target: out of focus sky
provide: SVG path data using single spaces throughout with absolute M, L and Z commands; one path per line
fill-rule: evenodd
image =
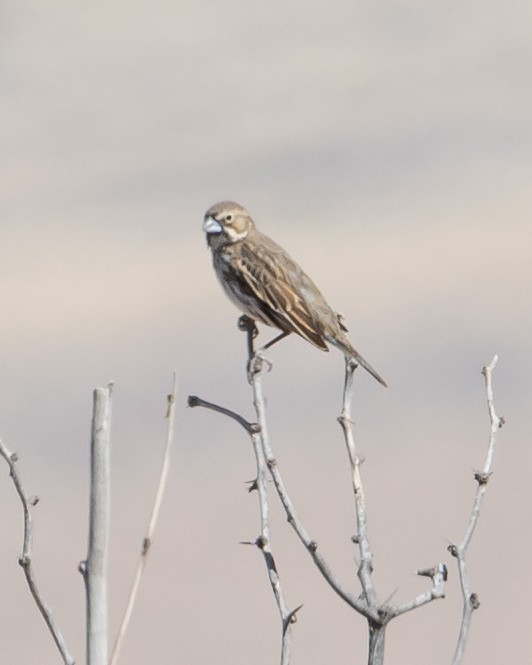
M 256 497 L 245 490 L 255 471 L 250 444 L 235 424 L 212 413 L 184 407 L 191 392 L 252 417 L 251 393 L 245 378 L 245 341 L 235 327 L 238 314 L 217 285 L 201 229 L 203 212 L 216 201 L 231 198 L 248 208 L 260 228 L 295 256 L 347 321 L 352 342 L 389 382 L 387 390 L 359 371 L 354 406 L 379 597 L 404 602 L 428 586 L 411 572 L 444 560 L 450 569 L 447 598 L 391 623 L 387 634 L 387 664 L 449 664 L 458 632 L 461 604 L 456 568 L 445 547 L 464 533 L 474 493 L 473 470 L 483 465 L 489 429 L 481 368 L 499 354 L 494 377 L 496 408 L 509 421 L 500 434 L 494 469 L 469 557 L 472 587 L 481 597 L 464 663 L 523 662 L 531 652 L 530 501 L 532 368 L 531 341 L 532 5 L 524 0 L 443 2 L 279 1 L 81 2 L 18 0 L 0 8 L 0 126 L 2 195 L 0 199 L 0 437 L 17 454 L 26 491 L 42 499 L 35 510 L 34 561 L 41 588 L 78 663 L 84 662 L 84 594 L 76 563 L 86 555 L 91 390 L 113 379 L 113 516 L 110 571 L 112 633 L 116 632 L 149 515 L 165 438 L 165 397 L 176 369 L 180 391 L 173 465 L 159 528 L 123 655 L 123 663 L 272 663 L 278 660 L 280 627 L 260 552 L 238 543 L 256 538 L 259 527 Z M 346 586 L 357 591 L 353 510 L 346 456 L 337 422 L 344 371 L 340 352 L 325 354 L 292 336 L 268 352 L 275 369 L 264 378 L 273 447 L 299 515 Z M 294 628 L 293 663 L 364 664 L 366 657 L 366 624 L 330 592 L 289 529 L 273 495 L 272 545 L 289 606 L 304 604 Z M 27 590 L 17 562 L 22 540 L 20 507 L 5 468 L 0 479 L 2 538 L 0 549 L 0 649 L 3 663 L 51 665 L 60 661 Z

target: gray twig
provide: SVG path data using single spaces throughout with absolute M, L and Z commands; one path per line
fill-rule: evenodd
M 415 573 L 419 576 L 430 577 L 433 583 L 432 588 L 424 593 L 419 595 L 412 600 L 403 604 L 391 607 L 387 609 L 388 616 L 392 618 L 418 608 L 436 599 L 441 599 L 445 597 L 445 582 L 447 581 L 448 571 L 445 564 L 440 563 L 435 566 L 428 569 L 419 570 Z
M 495 410 L 492 383 L 492 373 L 497 363 L 498 357 L 494 356 L 490 364 L 484 367 L 482 371 L 485 383 L 487 403 L 490 422 L 490 432 L 486 457 L 482 471 L 476 471 L 474 475 L 477 485 L 469 521 L 462 541 L 457 545 L 453 544 L 449 545 L 448 550 L 457 560 L 463 603 L 462 621 L 455 651 L 453 658 L 452 665 L 458 665 L 462 660 L 466 645 L 473 613 L 480 605 L 478 595 L 471 591 L 469 575 L 466 562 L 466 554 L 479 518 L 482 500 L 491 474 L 498 430 L 504 425 L 505 420 L 497 415 Z
M 281 653 L 281 665 L 288 665 L 290 661 L 291 631 L 291 625 L 295 619 L 295 611 L 290 611 L 286 605 L 277 568 L 271 547 L 270 534 L 269 505 L 267 482 L 267 467 L 261 442 L 261 433 L 253 433 L 251 438 L 256 461 L 257 476 L 252 488 L 257 490 L 260 509 L 260 528 L 261 532 L 255 543 L 262 552 L 270 583 L 280 615 L 282 628 Z
M 45 604 L 37 585 L 32 560 L 33 524 L 31 507 L 39 501 L 37 497 L 28 498 L 24 490 L 16 468 L 17 454 L 10 452 L 6 446 L 0 440 L 0 456 L 4 458 L 9 467 L 10 475 L 22 504 L 24 516 L 24 535 L 22 555 L 19 559 L 19 563 L 23 569 L 29 589 L 60 653 L 65 665 L 74 665 L 75 661 L 69 652 L 63 637 L 54 620 L 50 610 Z
M 366 503 L 364 490 L 360 473 L 360 458 L 357 453 L 356 446 L 353 434 L 351 404 L 352 406 L 353 382 L 354 372 L 357 366 L 354 360 L 346 357 L 346 366 L 343 397 L 342 412 L 338 419 L 343 431 L 351 468 L 353 493 L 355 501 L 356 521 L 356 540 L 360 554 L 360 559 L 358 569 L 358 576 L 367 602 L 369 606 L 377 607 L 377 600 L 372 580 L 373 562 L 373 557 L 368 537 Z
M 343 432 L 351 468 L 351 474 L 356 516 L 356 535 L 353 539 L 358 545 L 360 556 L 358 570 L 358 575 L 366 601 L 372 612 L 378 616 L 381 632 L 379 636 L 380 647 L 375 646 L 376 651 L 383 650 L 384 630 L 387 623 L 393 618 L 417 608 L 431 601 L 445 596 L 444 584 L 447 578 L 447 568 L 442 562 L 432 568 L 418 571 L 418 575 L 431 577 L 433 584 L 431 589 L 404 604 L 393 606 L 378 601 L 375 591 L 372 578 L 373 566 L 373 556 L 368 536 L 366 503 L 365 494 L 360 471 L 361 459 L 358 454 L 353 433 L 352 406 L 354 372 L 358 366 L 353 359 L 346 358 L 346 365 L 342 409 L 341 413 L 338 419 Z M 373 655 L 375 659 L 371 660 L 372 641 L 371 636 L 372 628 L 370 624 L 370 663 L 379 663 L 383 653 Z M 376 632 L 376 626 L 372 629 Z
M 264 439 L 267 435 L 265 423 L 251 423 L 234 411 L 195 396 L 189 396 L 187 404 L 191 407 L 203 407 L 229 417 L 240 425 L 248 434 L 251 440 L 256 462 L 257 475 L 251 486 L 250 490 L 256 490 L 258 494 L 260 513 L 260 534 L 253 544 L 257 546 L 262 552 L 272 590 L 278 609 L 281 621 L 282 634 L 281 645 L 281 665 L 289 665 L 291 645 L 291 628 L 296 619 L 297 612 L 301 609 L 301 605 L 293 610 L 289 610 L 285 601 L 275 559 L 271 548 L 268 493 L 267 482 L 268 466 L 264 446 Z M 260 360 L 255 362 L 254 346 L 253 341 L 256 335 L 256 329 L 252 321 L 243 316 L 239 321 L 239 328 L 247 332 L 248 364 L 248 380 L 253 381 L 256 377 Z M 255 400 L 257 416 L 261 413 Z
M 188 397 L 188 406 L 193 408 L 199 406 L 225 415 L 234 420 L 244 428 L 248 434 L 252 434 L 258 430 L 258 425 L 249 422 L 240 415 L 231 410 L 211 402 L 206 401 L 199 397 L 192 395 Z
M 354 371 L 357 364 L 347 360 L 344 388 L 342 411 L 338 419 L 343 430 L 352 472 L 352 484 L 355 501 L 357 532 L 354 541 L 359 545 L 360 559 L 358 574 L 363 592 L 360 597 L 349 591 L 337 580 L 318 548 L 317 542 L 311 538 L 296 512 L 285 486 L 270 444 L 267 426 L 265 402 L 262 390 L 261 374 L 265 366 L 271 370 L 271 364 L 255 351 L 253 342 L 256 332 L 254 322 L 246 317 L 241 317 L 239 327 L 247 332 L 247 346 L 248 352 L 247 375 L 253 391 L 253 399 L 257 422 L 251 423 L 235 412 L 195 396 L 188 397 L 189 407 L 202 406 L 227 416 L 239 423 L 251 437 L 257 461 L 257 479 L 251 487 L 258 490 L 261 506 L 262 535 L 256 543 L 263 550 L 272 586 L 283 622 L 283 647 L 282 664 L 288 663 L 289 640 L 290 636 L 288 629 L 298 608 L 289 614 L 276 586 L 278 580 L 274 562 L 268 557 L 269 535 L 267 496 L 264 475 L 264 465 L 267 466 L 289 522 L 315 563 L 324 578 L 338 596 L 368 620 L 369 640 L 368 664 L 381 665 L 383 661 L 385 629 L 390 619 L 422 606 L 435 599 L 444 597 L 444 584 L 447 578 L 447 568 L 441 563 L 430 569 L 418 571 L 418 575 L 429 576 L 432 580 L 432 588 L 407 603 L 395 606 L 378 602 L 372 580 L 372 554 L 368 538 L 365 496 L 360 473 L 360 459 L 357 453 L 352 428 L 351 408 Z
M 372 611 L 365 599 L 360 598 L 346 589 L 342 585 L 333 574 L 329 566 L 319 551 L 317 542 L 311 538 L 296 512 L 285 486 L 270 444 L 267 429 L 265 402 L 262 390 L 262 384 L 259 370 L 252 373 L 252 384 L 255 407 L 267 464 L 276 489 L 287 516 L 288 521 L 311 556 L 326 581 L 341 598 L 352 607 L 371 620 L 378 620 L 378 615 Z

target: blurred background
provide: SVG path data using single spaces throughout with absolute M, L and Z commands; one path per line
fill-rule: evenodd
M 481 608 L 475 613 L 465 664 L 520 662 L 530 651 L 530 532 L 531 330 L 532 5 L 524 0 L 443 2 L 279 1 L 82 2 L 20 0 L 2 3 L 0 25 L 1 43 L 0 360 L 0 437 L 20 458 L 19 468 L 28 494 L 36 494 L 34 562 L 42 592 L 78 662 L 84 662 L 84 590 L 76 565 L 86 555 L 89 435 L 93 388 L 113 380 L 113 515 L 110 572 L 111 634 L 118 628 L 149 515 L 164 446 L 166 398 L 175 368 L 179 378 L 177 433 L 169 486 L 152 552 L 123 653 L 123 663 L 272 663 L 278 660 L 280 627 L 260 552 L 239 544 L 259 535 L 257 500 L 245 484 L 255 473 L 250 441 L 234 423 L 210 412 L 185 408 L 187 394 L 197 394 L 252 417 L 251 393 L 245 377 L 245 339 L 235 326 L 238 314 L 216 283 L 201 228 L 203 213 L 218 200 L 232 198 L 247 207 L 261 229 L 293 254 L 347 321 L 352 342 L 390 384 L 386 391 L 365 372 L 358 372 L 354 405 L 379 597 L 402 603 L 429 587 L 412 572 L 443 560 L 451 569 L 446 598 L 392 622 L 387 632 L 387 664 L 450 663 L 460 622 L 461 600 L 455 564 L 445 548 L 464 534 L 475 489 L 472 472 L 483 465 L 489 428 L 481 368 L 499 354 L 494 380 L 496 408 L 509 421 L 500 434 L 493 473 L 469 556 L 472 589 L 480 595 Z M 345 586 L 357 591 L 354 516 L 347 460 L 338 424 L 343 373 L 341 353 L 323 353 L 292 336 L 268 352 L 275 369 L 264 378 L 273 449 L 300 517 Z M 293 663 L 366 663 L 366 624 L 331 592 L 292 533 L 272 493 L 272 544 L 289 606 L 303 605 L 294 629 Z M 3 663 L 58 663 L 59 657 L 25 585 L 17 560 L 22 546 L 22 511 L 5 467 L 0 478 L 2 512 L 0 646 Z

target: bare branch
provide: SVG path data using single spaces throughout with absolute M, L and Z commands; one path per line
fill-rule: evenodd
M 187 404 L 191 407 L 203 407 L 229 417 L 243 427 L 250 436 L 256 461 L 257 476 L 250 486 L 249 491 L 257 491 L 259 499 L 261 533 L 254 543 L 247 542 L 242 544 L 254 544 L 262 551 L 270 583 L 278 609 L 281 620 L 282 631 L 281 650 L 281 665 L 288 665 L 290 661 L 291 635 L 291 627 L 301 606 L 289 612 L 285 601 L 277 568 L 270 543 L 269 507 L 267 481 L 267 475 L 268 469 L 261 438 L 260 426 L 255 423 L 250 423 L 237 413 L 224 407 L 204 400 L 196 396 L 189 396 Z M 248 332 L 248 353 L 253 355 L 253 340 L 256 335 L 256 327 L 247 327 L 247 323 L 243 318 L 239 320 L 239 327 Z M 252 376 L 248 370 L 248 378 Z
M 235 412 L 226 408 L 202 399 L 196 396 L 188 396 L 188 406 L 192 408 L 195 407 L 203 407 L 225 415 L 234 420 L 244 428 L 250 435 L 258 431 L 257 425 L 249 422 Z
M 356 596 L 345 588 L 333 574 L 329 566 L 324 558 L 319 551 L 317 542 L 309 536 L 308 532 L 299 518 L 289 497 L 280 473 L 278 469 L 276 460 L 272 456 L 268 461 L 268 466 L 276 489 L 287 516 L 288 521 L 312 558 L 318 569 L 326 581 L 337 594 L 349 605 L 355 609 L 368 619 L 378 621 L 379 618 L 366 603 L 364 600 Z
M 250 490 L 258 490 L 261 507 L 262 534 L 255 543 L 263 551 L 272 586 L 285 627 L 289 626 L 297 609 L 288 614 L 276 585 L 278 579 L 274 561 L 269 552 L 269 533 L 267 497 L 263 470 L 265 462 L 285 511 L 288 521 L 307 550 L 324 578 L 334 591 L 348 604 L 367 619 L 369 631 L 368 664 L 373 665 L 382 665 L 384 654 L 385 628 L 391 619 L 444 596 L 447 570 L 443 562 L 430 569 L 417 571 L 419 575 L 432 577 L 432 588 L 404 604 L 394 606 L 378 602 L 372 579 L 372 552 L 369 544 L 365 496 L 360 472 L 361 460 L 357 452 L 353 434 L 351 408 L 355 362 L 346 359 L 346 367 L 342 410 L 338 420 L 342 428 L 350 462 L 356 517 L 356 534 L 352 540 L 359 545 L 360 557 L 358 573 L 363 593 L 357 596 L 343 587 L 333 574 L 318 548 L 317 542 L 311 538 L 298 516 L 286 489 L 270 444 L 267 425 L 265 402 L 262 390 L 261 374 L 272 369 L 271 363 L 261 355 L 267 345 L 256 353 L 253 346 L 257 328 L 252 320 L 244 316 L 239 320 L 239 328 L 247 332 L 247 345 L 248 353 L 247 376 L 253 391 L 253 399 L 257 422 L 252 424 L 235 412 L 193 396 L 189 397 L 189 406 L 202 406 L 226 415 L 240 424 L 251 437 L 257 460 L 257 478 L 252 484 Z M 287 643 L 283 639 L 283 654 L 282 664 L 289 661 L 283 656 Z
M 495 413 L 492 383 L 492 373 L 499 357 L 494 356 L 490 365 L 483 368 L 482 373 L 484 377 L 488 410 L 490 421 L 490 432 L 487 453 L 482 471 L 474 474 L 477 486 L 469 521 L 463 539 L 459 545 L 449 545 L 448 550 L 457 560 L 461 588 L 463 599 L 463 609 L 461 626 L 452 664 L 457 665 L 461 662 L 465 649 L 473 612 L 480 604 L 477 594 L 471 591 L 468 569 L 466 563 L 466 554 L 479 518 L 482 499 L 487 488 L 487 484 L 492 471 L 493 460 L 498 430 L 502 427 L 505 421 Z
M 262 552 L 272 590 L 278 609 L 281 620 L 282 631 L 281 650 L 281 665 L 287 665 L 290 661 L 291 633 L 291 627 L 295 612 L 289 611 L 285 601 L 274 557 L 271 548 L 270 539 L 269 506 L 267 482 L 267 467 L 259 433 L 253 433 L 251 437 L 256 460 L 257 474 L 253 488 L 257 490 L 259 500 L 261 533 L 255 543 Z
M 153 536 L 157 522 L 167 482 L 170 463 L 171 450 L 173 446 L 175 423 L 175 408 L 177 389 L 177 377 L 174 371 L 172 390 L 171 394 L 167 395 L 167 432 L 166 443 L 160 477 L 148 527 L 142 543 L 141 553 L 129 598 L 121 624 L 113 649 L 110 665 L 116 665 L 120 654 L 138 592 L 153 540 Z
M 74 665 L 75 661 L 68 650 L 63 637 L 55 623 L 50 610 L 45 604 L 37 585 L 33 568 L 32 559 L 33 525 L 31 507 L 39 501 L 36 497 L 29 498 L 24 490 L 16 468 L 18 457 L 15 453 L 11 453 L 0 440 L 0 455 L 7 462 L 14 485 L 22 504 L 24 516 L 24 535 L 23 548 L 19 563 L 23 569 L 30 591 L 60 653 L 65 665 Z
M 264 556 L 273 593 L 275 597 L 281 619 L 282 625 L 281 665 L 287 665 L 290 661 L 291 637 L 291 628 L 296 619 L 296 614 L 301 605 L 293 611 L 289 611 L 285 602 L 273 556 L 270 549 L 269 508 L 267 482 L 268 465 L 267 452 L 264 443 L 267 433 L 265 420 L 261 423 L 260 410 L 257 406 L 255 387 L 255 381 L 260 373 L 259 364 L 255 364 L 255 358 L 260 358 L 254 352 L 254 340 L 257 334 L 255 323 L 246 316 L 239 318 L 238 327 L 247 333 L 248 365 L 247 363 L 248 380 L 253 386 L 254 402 L 258 423 L 253 428 L 251 435 L 257 466 L 256 488 L 259 496 L 261 519 L 261 528 L 260 547 Z M 263 363 L 259 361 L 261 368 Z
M 311 538 L 296 513 L 283 481 L 270 445 L 267 427 L 266 412 L 261 380 L 262 357 L 254 355 L 249 357 L 248 364 L 248 374 L 253 391 L 253 398 L 261 440 L 267 464 L 279 497 L 284 508 L 289 522 L 311 556 L 324 578 L 337 594 L 352 607 L 368 618 L 378 621 L 378 615 L 368 606 L 367 602 L 345 589 L 335 577 L 318 549 L 317 542 Z M 248 332 L 248 350 L 253 349 L 249 341 L 249 337 L 252 333 Z
M 346 364 L 342 411 L 338 419 L 343 431 L 351 468 L 352 482 L 355 505 L 357 532 L 356 541 L 358 545 L 360 554 L 360 561 L 358 569 L 358 575 L 367 602 L 369 606 L 377 607 L 377 600 L 372 580 L 373 562 L 373 557 L 368 537 L 367 526 L 366 500 L 360 472 L 360 459 L 357 453 L 353 434 L 351 409 L 353 389 L 353 379 L 357 364 L 353 359 L 346 357 Z
M 87 608 L 87 665 L 108 665 L 108 610 L 107 587 L 107 568 L 110 508 L 110 418 L 112 383 L 106 388 L 96 388 L 93 393 L 93 413 L 91 439 L 91 478 L 88 555 L 86 560 L 80 563 L 79 569 L 84 578 L 86 588 Z
M 408 611 L 415 609 L 435 599 L 444 597 L 444 582 L 448 574 L 443 563 L 432 570 L 430 576 L 433 581 L 432 589 L 420 595 L 411 601 L 402 605 L 391 607 L 386 603 L 379 603 L 373 584 L 373 556 L 368 536 L 366 503 L 365 494 L 360 471 L 361 459 L 358 454 L 353 432 L 352 407 L 354 373 L 357 367 L 356 360 L 346 357 L 345 375 L 342 408 L 338 421 L 341 425 L 349 458 L 356 517 L 356 535 L 352 540 L 358 545 L 360 557 L 357 572 L 366 602 L 372 616 L 377 616 L 378 620 L 369 620 L 369 632 L 368 663 L 382 663 L 384 658 L 384 645 L 386 624 L 393 618 Z M 418 571 L 419 575 L 426 575 L 428 571 Z
M 436 599 L 441 599 L 445 597 L 445 585 L 448 573 L 447 568 L 444 563 L 440 563 L 429 569 L 419 570 L 416 574 L 420 576 L 431 577 L 433 584 L 431 589 L 404 604 L 388 608 L 386 613 L 391 619 L 412 610 L 420 607 Z

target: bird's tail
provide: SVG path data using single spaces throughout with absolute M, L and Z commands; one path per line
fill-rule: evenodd
M 377 380 L 380 383 L 387 388 L 387 384 L 374 368 L 366 361 L 364 357 L 359 354 L 346 337 L 343 339 L 334 339 L 336 340 L 329 339 L 328 341 L 339 348 L 348 356 L 352 358 Z
M 350 354 L 352 358 L 367 371 L 380 383 L 385 387 L 387 387 L 387 384 L 384 380 L 372 366 L 357 352 L 353 348 L 354 353 Z

